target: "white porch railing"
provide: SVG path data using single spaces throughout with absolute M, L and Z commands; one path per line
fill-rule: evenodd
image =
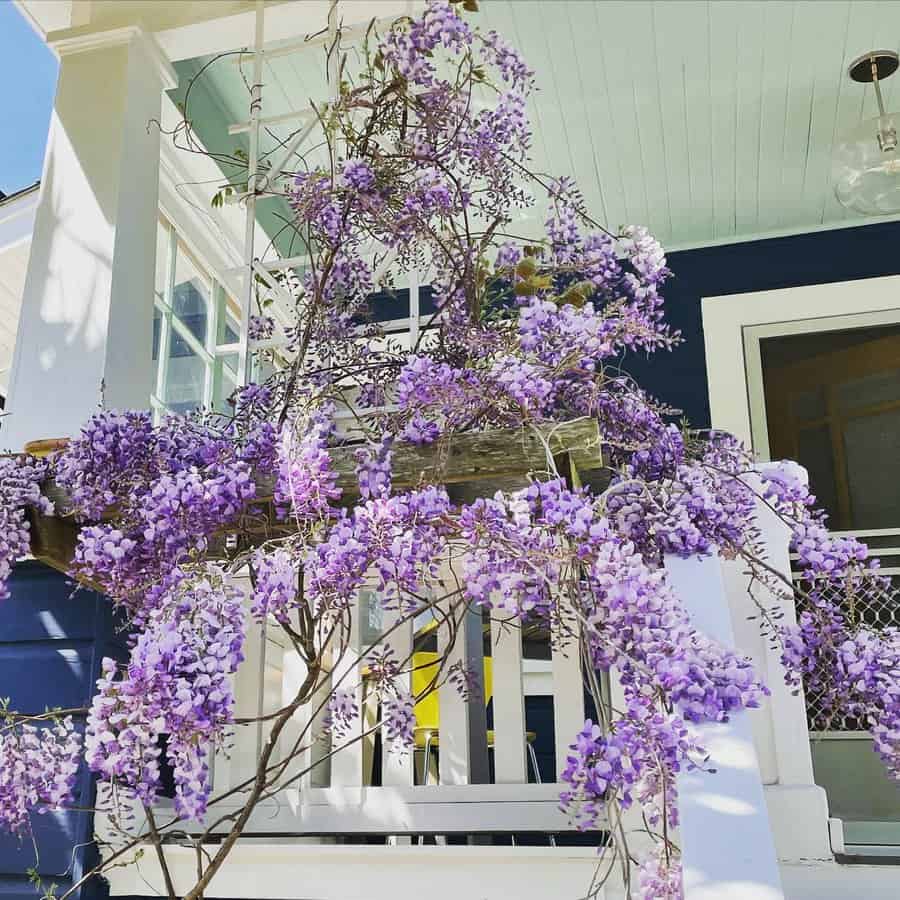
M 534 885 L 545 885 L 555 864 L 565 859 L 587 892 L 597 853 L 553 845 L 548 837 L 573 828 L 558 806 L 561 785 L 530 783 L 525 738 L 526 659 L 521 630 L 490 622 L 493 722 L 489 745 L 484 702 L 463 699 L 452 685 L 440 687 L 439 760 L 426 785 L 422 783 L 428 764 L 421 746 L 414 754 L 394 755 L 385 745 L 377 772 L 373 731 L 301 778 L 298 774 L 312 761 L 329 757 L 333 748 L 330 736 L 316 743 L 291 764 L 298 777 L 255 810 L 237 847 L 208 896 L 241 897 L 231 881 L 249 866 L 266 880 L 265 857 L 286 873 L 299 851 L 309 865 L 328 866 L 331 887 L 314 896 L 335 900 L 354 897 L 350 872 L 374 865 L 384 881 L 371 883 L 369 897 L 418 897 L 438 871 L 442 880 L 431 900 L 451 885 L 464 896 L 506 897 L 503 872 L 512 858 L 535 867 Z M 756 635 L 759 646 L 751 645 L 745 629 L 747 577 L 739 563 L 711 559 L 666 562 L 672 582 L 702 631 L 749 652 L 768 678 L 773 694 L 758 712 L 733 714 L 729 722 L 701 727 L 701 740 L 711 752 L 711 772 L 685 773 L 679 780 L 682 825 L 676 838 L 684 855 L 686 897 L 708 900 L 777 900 L 783 896 L 777 858 L 827 858 L 827 811 L 821 789 L 813 785 L 802 700 L 780 685 L 775 651 Z M 277 709 L 305 675 L 298 659 L 260 631 L 248 643 L 248 657 L 236 686 L 239 717 Z M 552 696 L 557 770 L 585 717 L 583 684 L 577 656 L 551 651 L 538 681 Z M 242 728 L 229 758 L 216 759 L 215 795 L 249 779 L 266 728 Z M 539 848 L 487 846 L 404 846 L 416 835 L 465 836 L 470 844 L 495 844 L 487 835 L 547 834 L 547 844 Z M 472 612 L 460 622 L 452 654 L 463 656 L 470 670 L 483 671 L 484 625 L 480 614 Z M 365 660 L 348 655 L 332 676 L 357 693 L 364 713 L 359 724 L 360 735 L 378 723 L 367 701 Z M 759 524 L 772 564 L 789 571 L 785 527 L 761 510 Z M 415 648 L 412 621 L 390 632 L 391 644 L 402 660 Z M 315 698 L 296 717 L 284 738 L 287 753 L 314 715 Z M 307 885 L 283 881 L 265 889 L 268 897 L 308 897 Z M 172 846 L 165 850 L 190 879 L 188 849 Z M 381 636 L 392 624 L 387 613 L 380 621 L 357 615 Z M 242 794 L 215 804 L 217 816 L 241 806 Z M 116 873 L 112 894 L 134 893 L 132 882 Z M 467 866 L 485 865 L 485 890 Z M 613 883 L 596 894 L 609 900 L 619 896 Z M 773 778 L 763 778 L 758 758 L 764 756 Z M 359 848 L 362 839 L 398 846 Z M 447 635 L 437 628 L 437 652 L 446 647 Z M 156 863 L 145 853 L 142 878 Z M 399 862 L 411 867 L 403 877 L 392 867 Z M 641 823 L 622 824 L 636 838 Z M 494 755 L 493 776 L 486 763 L 489 749 Z M 466 865 L 456 865 L 456 852 L 465 852 Z M 521 897 L 548 896 L 522 888 Z M 190 825 L 185 830 L 197 836 L 202 827 Z M 630 849 L 641 853 L 639 839 Z M 157 884 L 159 872 L 148 873 Z
M 378 621 L 371 621 L 364 594 L 362 616 L 353 613 L 360 632 L 356 646 L 338 661 L 329 681 L 295 716 L 280 737 L 279 758 L 293 757 L 280 781 L 287 785 L 275 796 L 259 804 L 244 833 L 259 836 L 437 835 L 534 832 L 550 834 L 575 830 L 558 805 L 563 786 L 554 779 L 541 784 L 535 756 L 528 753 L 527 738 L 538 739 L 545 750 L 554 745 L 557 771 L 564 767 L 570 744 L 585 722 L 584 691 L 579 660 L 575 652 L 547 648 L 547 661 L 525 659 L 522 628 L 506 616 L 486 622 L 479 611 L 471 610 L 458 623 L 454 643 L 442 625 L 435 629 L 438 651 L 472 672 L 484 671 L 483 647 L 490 646 L 492 728 L 488 732 L 485 699 L 466 698 L 442 676 L 438 689 L 439 727 L 430 722 L 427 759 L 425 727 L 418 728 L 415 752 L 391 752 L 388 739 L 377 731 L 377 709 L 366 679 L 368 658 L 360 658 L 359 648 L 372 646 L 367 632 L 390 635 L 383 641 L 400 660 L 411 658 L 413 667 L 423 662 L 414 650 L 414 625 L 410 620 L 395 628 L 394 614 L 372 605 Z M 307 672 L 299 657 L 257 626 L 245 642 L 245 661 L 235 681 L 237 718 L 273 712 L 292 698 Z M 231 749 L 215 757 L 213 797 L 250 780 L 269 726 L 239 726 Z M 336 684 L 355 694 L 361 714 L 349 735 L 331 736 L 324 727 L 323 699 Z M 553 700 L 553 734 L 526 734 L 525 695 L 536 690 Z M 211 807 L 211 819 L 242 806 L 246 793 L 239 792 Z M 409 673 L 402 675 L 400 687 L 414 690 Z M 187 830 L 196 833 L 203 829 L 192 824 Z

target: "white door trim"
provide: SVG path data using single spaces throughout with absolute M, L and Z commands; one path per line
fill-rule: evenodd
M 761 384 L 761 370 L 758 352 L 759 337 L 847 327 L 847 316 L 853 316 L 853 323 L 861 326 L 900 323 L 900 275 L 826 284 L 787 288 L 768 291 L 702 298 L 701 304 L 712 427 L 730 432 L 757 451 L 767 455 L 767 442 L 755 447 L 751 402 L 757 407 L 757 422 Z M 748 358 L 747 344 L 755 345 L 757 351 Z

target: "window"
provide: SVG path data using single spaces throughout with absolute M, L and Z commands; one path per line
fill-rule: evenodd
M 229 412 L 227 401 L 236 386 L 239 330 L 239 308 L 237 302 L 192 253 L 167 220 L 160 218 L 158 225 L 152 347 L 157 373 L 151 404 L 157 416 L 167 413 L 185 413 L 201 407 Z
M 830 527 L 841 530 L 897 528 L 900 523 L 900 469 L 894 449 L 900 439 L 900 324 L 818 330 L 761 337 L 760 346 L 769 447 L 772 458 L 796 458 L 808 471 L 814 492 L 829 515 Z

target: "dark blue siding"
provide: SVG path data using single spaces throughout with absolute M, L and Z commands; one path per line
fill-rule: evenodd
M 92 591 L 74 590 L 72 584 L 60 574 L 36 562 L 24 562 L 16 566 L 10 582 L 12 597 L 0 606 L 0 696 L 9 697 L 11 708 L 24 712 L 41 712 L 48 707 L 74 708 L 88 706 L 103 656 L 120 656 L 123 650 L 108 600 Z M 33 816 L 33 829 L 40 856 L 37 866 L 45 883 L 58 882 L 60 894 L 89 867 L 92 850 L 85 847 L 93 833 L 90 813 L 66 811 Z M 0 897 L 36 897 L 24 871 L 35 865 L 33 843 L 5 835 L 0 836 Z M 80 774 L 75 805 L 89 808 L 93 803 L 93 783 L 87 771 Z M 98 896 L 99 883 L 81 893 L 84 899 Z
M 744 293 L 900 274 L 900 255 L 896 252 L 900 237 L 900 223 L 878 223 L 866 226 L 676 252 L 669 255 L 669 266 L 674 274 L 664 289 L 668 321 L 683 332 L 686 341 L 671 353 L 658 353 L 649 358 L 633 357 L 625 361 L 625 368 L 651 393 L 683 411 L 691 423 L 699 427 L 709 427 L 710 419 L 700 303 L 702 297 Z

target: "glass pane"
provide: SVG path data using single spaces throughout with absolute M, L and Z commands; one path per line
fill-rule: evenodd
M 159 297 L 165 297 L 170 245 L 170 233 L 167 224 L 158 220 L 156 252 L 155 281 L 155 291 Z
M 900 433 L 900 325 L 890 325 L 769 337 L 760 341 L 770 445 L 773 455 L 797 455 L 799 462 L 809 470 L 811 486 L 830 516 L 829 524 L 832 529 L 893 528 L 900 526 L 900 482 L 900 458 L 895 451 Z
M 206 340 L 210 290 L 208 277 L 197 265 L 186 249 L 179 243 L 176 258 L 175 281 L 172 303 L 173 311 L 202 345 Z
M 830 428 L 826 425 L 801 430 L 798 435 L 798 462 L 807 469 L 811 486 L 818 499 L 819 505 L 825 509 L 829 516 L 829 523 L 835 528 L 838 514 L 837 490 L 835 480 L 833 455 Z
M 157 362 L 159 357 L 159 348 L 161 336 L 162 322 L 162 315 L 159 309 L 154 307 L 152 341 L 152 360 Z
M 850 498 L 854 528 L 891 528 L 897 526 L 900 508 L 900 454 L 896 451 L 900 443 L 900 409 L 876 415 L 855 418 L 844 425 L 844 437 Z
M 218 330 L 216 341 L 218 345 L 232 344 L 238 342 L 240 329 L 239 306 L 236 300 L 228 294 L 220 286 L 219 291 L 220 303 L 218 321 Z
M 792 411 L 797 420 L 802 422 L 826 417 L 826 403 L 824 391 L 821 387 L 814 390 L 801 392 L 793 395 L 792 400 Z
M 213 399 L 213 405 L 215 410 L 224 414 L 230 414 L 234 410 L 228 402 L 236 386 L 236 374 L 238 362 L 238 354 L 234 353 L 217 357 L 215 364 Z
M 791 365 L 814 358 L 827 362 L 842 351 L 887 338 L 900 336 L 900 325 L 891 325 L 831 331 L 810 332 L 761 339 L 760 346 L 764 371 Z
M 861 378 L 850 380 L 838 386 L 835 391 L 835 397 L 839 408 L 842 412 L 856 410 L 888 403 L 900 402 L 900 359 L 897 359 L 898 369 L 891 371 L 881 372 Z
M 202 405 L 206 367 L 203 361 L 176 330 L 172 329 L 170 337 L 170 352 L 167 364 L 167 377 L 164 401 L 169 408 L 178 413 L 188 412 Z
M 364 589 L 359 592 L 359 600 L 361 612 L 359 630 L 360 649 L 371 646 L 381 638 L 384 628 L 384 620 L 382 604 L 378 600 L 377 596 L 374 592 Z

